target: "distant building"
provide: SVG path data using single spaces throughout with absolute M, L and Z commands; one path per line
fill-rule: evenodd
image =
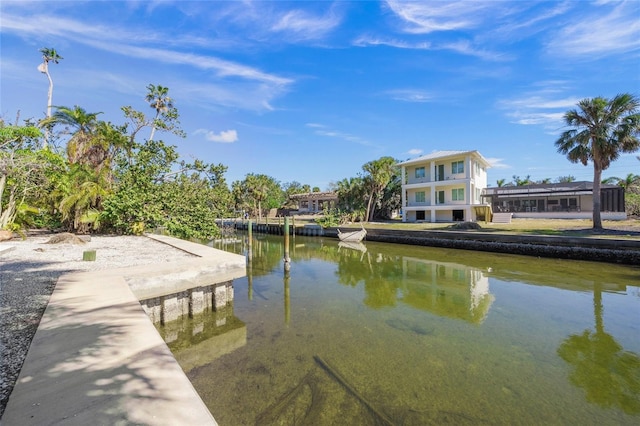
M 297 203 L 298 207 L 298 213 L 310 213 L 308 214 L 318 213 L 328 209 L 335 208 L 338 200 L 337 194 L 333 192 L 309 192 L 311 193 L 292 194 L 289 198 Z
M 403 222 L 425 221 L 430 222 L 476 221 L 479 215 L 484 215 L 487 208 L 486 201 L 480 196 L 487 185 L 487 170 L 490 166 L 489 162 L 477 151 L 439 151 L 417 158 L 399 163 L 402 174 L 402 200 Z
M 511 212 L 515 218 L 591 218 L 593 213 L 593 182 L 583 181 L 577 182 L 515 186 L 493 187 L 485 189 L 482 196 L 492 207 L 493 212 Z M 614 220 L 626 220 L 624 188 L 612 185 L 601 185 L 601 214 L 603 219 Z

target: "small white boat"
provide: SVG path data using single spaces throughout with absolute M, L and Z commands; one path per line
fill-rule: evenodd
M 361 230 L 348 232 L 341 232 L 338 228 L 338 237 L 340 241 L 351 242 L 359 242 L 363 240 L 368 232 L 363 228 Z

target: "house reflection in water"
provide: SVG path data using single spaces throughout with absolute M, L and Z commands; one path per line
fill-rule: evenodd
M 438 262 L 415 258 L 402 257 L 402 275 L 399 299 L 404 303 L 417 309 L 430 312 L 440 316 L 455 318 L 478 324 L 482 323 L 486 317 L 495 297 L 489 292 L 489 280 L 487 275 L 478 269 L 459 264 Z

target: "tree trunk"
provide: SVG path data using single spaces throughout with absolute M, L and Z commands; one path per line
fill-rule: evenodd
M 159 111 L 158 111 L 152 123 L 151 132 L 150 134 L 149 141 L 153 141 L 154 135 L 155 135 L 156 127 L 155 123 L 159 116 Z
M 369 219 L 373 197 L 374 194 L 372 193 L 368 200 L 366 212 L 365 217 L 365 221 L 367 221 L 367 222 L 371 219 Z
M 47 118 L 51 118 L 52 98 L 53 86 L 53 82 L 48 71 L 48 65 L 45 60 L 45 73 L 49 81 L 48 97 L 47 108 Z M 43 147 L 44 149 L 48 148 L 48 140 L 50 139 L 50 135 L 49 124 L 45 128 L 45 133 L 43 143 Z
M 602 229 L 601 210 L 601 179 L 602 169 L 600 165 L 594 160 L 594 170 L 593 193 L 593 229 Z

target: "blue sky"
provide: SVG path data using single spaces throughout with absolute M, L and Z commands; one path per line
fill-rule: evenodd
M 554 142 L 563 128 L 562 115 L 581 99 L 629 92 L 640 96 L 640 1 L 463 1 L 459 2 L 343 1 L 51 1 L 39 2 L 2 0 L 0 7 L 1 45 L 0 116 L 12 123 L 18 110 L 22 118 L 43 118 L 46 110 L 48 80 L 37 70 L 42 46 L 56 48 L 64 60 L 49 67 L 54 82 L 53 105 L 80 106 L 90 112 L 104 112 L 99 118 L 123 124 L 120 108 L 127 105 L 153 115 L 144 99 L 147 84 L 167 86 L 180 114 L 186 140 L 162 133 L 155 137 L 177 146 L 184 160 L 195 158 L 228 166 L 227 182 L 243 179 L 247 173 L 265 173 L 284 183 L 294 181 L 327 189 L 330 183 L 358 175 L 364 163 L 387 155 L 402 161 L 438 150 L 477 150 L 494 165 L 489 171 L 489 183 L 530 175 L 533 180 L 571 175 L 580 180 L 592 180 L 592 168 L 570 163 L 554 149 Z M 639 153 L 624 156 L 603 173 L 603 177 L 640 173 Z

